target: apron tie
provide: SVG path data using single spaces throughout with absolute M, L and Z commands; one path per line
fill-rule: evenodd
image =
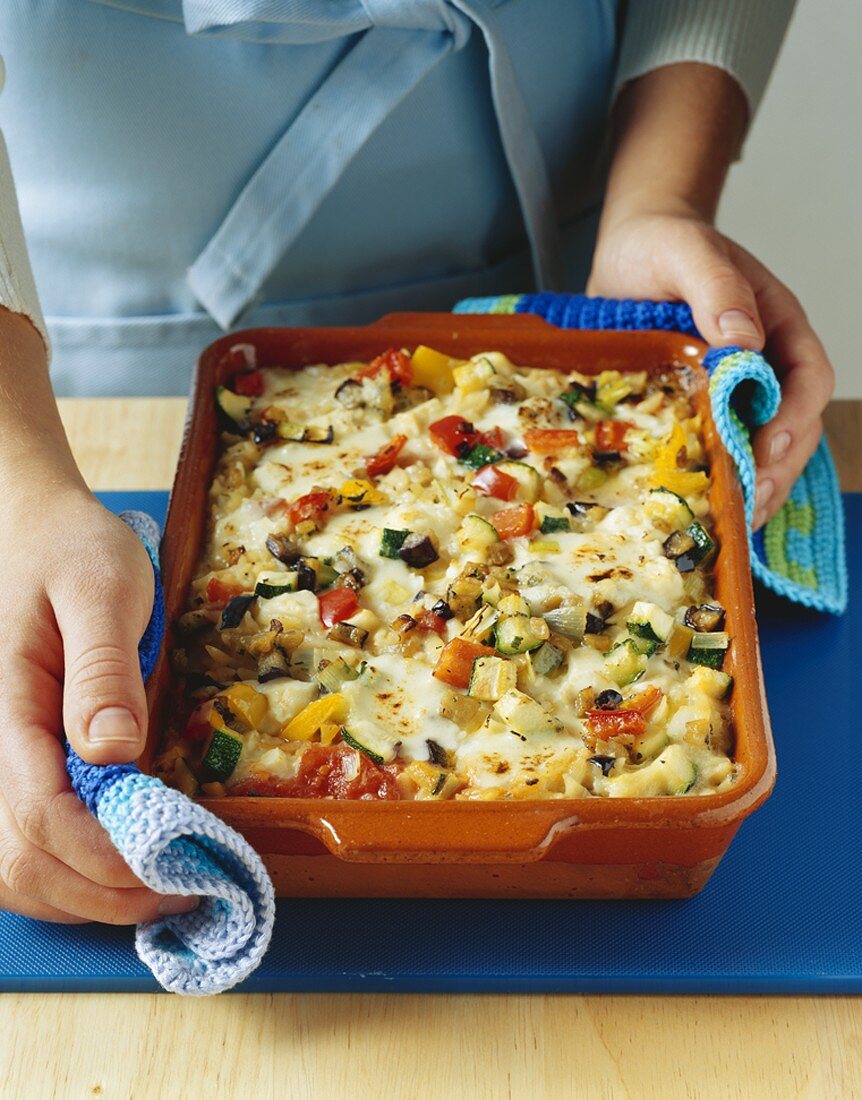
M 541 289 L 559 288 L 561 269 L 559 239 L 545 161 L 496 17 L 484 0 L 183 0 L 184 21 L 189 34 L 218 34 L 269 43 L 311 43 L 357 35 L 355 43 L 307 102 L 246 184 L 216 232 L 191 267 L 187 277 L 200 304 L 225 329 L 259 296 L 262 286 L 341 177 L 351 161 L 392 111 L 450 51 L 462 49 L 474 27 L 482 33 L 488 51 L 490 85 L 500 138 L 525 223 L 537 285 Z

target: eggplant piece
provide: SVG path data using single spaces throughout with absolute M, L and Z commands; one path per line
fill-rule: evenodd
M 252 430 L 252 437 L 255 443 L 261 445 L 275 441 L 277 434 L 277 425 L 274 421 L 264 420 L 254 426 Z
M 592 455 L 594 464 L 604 470 L 610 469 L 622 466 L 624 463 L 623 455 L 618 451 L 600 451 L 594 450 Z
M 333 587 L 338 588 L 350 588 L 357 592 L 367 583 L 367 579 L 364 573 L 359 569 L 355 569 L 339 575 L 337 580 L 334 582 Z
M 599 693 L 595 700 L 595 707 L 601 710 L 610 711 L 617 710 L 623 701 L 622 695 L 617 691 L 613 689 L 608 689 Z
M 255 598 L 254 594 L 235 596 L 229 600 L 222 611 L 219 627 L 222 630 L 235 628 L 239 625 L 247 610 Z
M 297 590 L 302 591 L 302 590 L 314 592 L 317 586 L 317 572 L 306 560 L 301 558 L 297 563 Z
M 514 460 L 520 460 L 526 457 L 529 452 L 525 446 L 518 444 L 514 444 L 506 449 L 505 453 L 508 458 Z
M 352 547 L 346 545 L 336 553 L 332 560 L 332 566 L 338 574 L 357 573 L 364 574 L 368 567 L 357 555 Z
M 686 626 L 699 633 L 706 633 L 720 631 L 724 628 L 725 612 L 719 605 L 703 604 L 699 606 L 691 606 L 686 610 L 684 621 Z
M 398 553 L 398 557 L 412 568 L 424 568 L 438 560 L 439 555 L 430 536 L 413 533 L 407 536 Z
M 605 620 L 591 612 L 587 612 L 585 628 L 584 634 L 598 635 L 603 633 L 606 625 Z
M 500 404 L 509 405 L 517 403 L 524 400 L 527 396 L 527 391 L 521 384 L 512 379 L 503 386 L 493 387 L 489 389 L 489 397 L 492 404 Z
M 589 762 L 595 764 L 600 767 L 604 777 L 607 777 L 617 761 L 615 757 L 596 755 L 588 758 Z
M 398 616 L 391 624 L 392 628 L 403 637 L 405 636 L 417 627 L 417 620 L 410 615 L 405 613 Z
M 295 565 L 302 557 L 302 552 L 293 540 L 286 536 L 269 535 L 265 541 L 266 548 L 273 557 L 287 565 Z
M 342 642 L 355 648 L 362 648 L 367 640 L 368 636 L 368 631 L 347 621 L 342 621 L 334 625 L 328 633 L 328 637 L 332 640 Z
M 596 613 L 603 619 L 608 620 L 615 610 L 613 603 L 608 600 L 604 600 L 598 602 L 595 606 Z
M 451 766 L 451 762 L 449 752 L 432 739 L 426 739 L 426 745 L 428 749 L 428 758 L 430 763 L 440 767 L 447 768 Z
M 454 613 L 448 603 L 444 599 L 440 599 L 434 603 L 431 609 L 432 613 L 445 620 L 448 620 L 454 617 Z
M 290 668 L 288 660 L 280 649 L 274 648 L 271 652 L 263 656 L 258 663 L 258 681 L 264 683 L 281 678 L 290 677 Z
M 672 560 L 676 560 L 684 555 L 690 555 L 695 548 L 695 541 L 690 535 L 683 531 L 677 530 L 672 533 L 663 543 L 664 552 L 666 557 Z
M 345 407 L 349 409 L 355 409 L 364 406 L 363 388 L 361 383 L 355 379 L 349 378 L 342 383 L 335 391 L 335 398 Z

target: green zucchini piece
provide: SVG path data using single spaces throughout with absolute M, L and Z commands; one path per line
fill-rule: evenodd
M 465 549 L 476 550 L 483 550 L 500 541 L 499 534 L 490 522 L 477 514 L 468 514 L 461 523 L 460 538 Z
M 666 487 L 659 487 L 650 490 L 645 503 L 645 510 L 651 518 L 660 521 L 672 530 L 682 530 L 695 520 L 693 512 L 684 498 Z
M 518 488 L 515 499 L 519 501 L 534 503 L 539 500 L 543 486 L 543 479 L 541 474 L 531 465 L 522 461 L 508 460 L 499 463 L 498 469 L 518 482 Z
M 380 556 L 397 560 L 399 557 L 399 553 L 404 543 L 411 533 L 409 530 L 403 530 L 384 528 L 381 535 Z
M 530 618 L 525 615 L 513 615 L 502 618 L 497 624 L 495 630 L 495 648 L 501 653 L 508 655 L 516 655 L 529 652 L 539 648 L 543 643 L 544 639 L 537 636 L 532 627 Z
M 328 588 L 338 579 L 339 575 L 329 560 L 323 559 L 315 559 L 311 562 L 316 574 L 316 580 L 315 591 L 319 591 Z
M 463 455 L 459 457 L 459 463 L 475 470 L 477 470 L 487 465 L 501 462 L 504 457 L 501 452 L 493 448 L 488 447 L 482 444 L 476 444 Z
M 259 598 L 268 599 L 276 598 L 287 593 L 295 592 L 298 587 L 298 575 L 295 570 L 263 573 L 258 576 L 253 594 Z
M 341 734 L 342 740 L 351 747 L 367 756 L 372 762 L 378 765 L 383 765 L 384 761 L 384 757 L 365 744 L 357 737 L 344 727 L 341 727 Z
M 724 632 L 713 632 L 709 633 L 695 633 L 692 638 L 687 656 L 689 662 L 717 670 L 721 670 L 729 645 L 729 635 Z
M 549 675 L 562 665 L 563 659 L 563 653 L 556 647 L 549 642 L 545 643 L 531 654 L 531 661 L 534 673 L 538 675 Z
M 635 639 L 641 640 L 654 645 L 652 651 L 659 645 L 666 642 L 673 628 L 674 623 L 673 618 L 656 605 L 645 601 L 637 601 L 633 607 L 627 622 L 627 627 L 630 635 Z
M 570 531 L 571 527 L 570 517 L 560 509 L 555 508 L 543 503 L 538 503 L 535 510 L 537 519 L 539 523 L 539 529 L 542 534 L 549 534 Z
M 694 542 L 694 548 L 689 551 L 689 556 L 695 565 L 702 563 L 711 555 L 715 548 L 715 544 L 701 524 L 693 521 L 684 531 Z
M 632 683 L 642 676 L 647 669 L 648 654 L 642 653 L 638 648 L 633 639 L 629 638 L 612 647 L 605 658 L 605 668 L 610 678 L 620 687 Z
M 202 768 L 208 776 L 220 781 L 227 779 L 233 772 L 240 758 L 244 743 L 242 734 L 226 728 L 219 727 L 213 730 L 202 759 Z
M 223 385 L 217 387 L 215 393 L 216 402 L 222 424 L 231 431 L 244 432 L 248 427 L 248 419 L 252 406 L 252 400 L 248 397 L 237 394 Z

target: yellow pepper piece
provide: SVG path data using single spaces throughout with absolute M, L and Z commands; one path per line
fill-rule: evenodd
M 439 394 L 449 394 L 454 387 L 453 369 L 463 361 L 448 356 L 424 345 L 418 345 L 411 358 L 414 384 L 427 387 Z
M 702 471 L 687 471 L 680 468 L 677 461 L 678 453 L 686 446 L 686 434 L 682 424 L 676 423 L 667 442 L 663 444 L 656 457 L 650 479 L 650 484 L 655 487 L 664 487 L 682 496 L 704 492 L 709 486 L 709 477 Z
M 350 479 L 342 484 L 339 490 L 339 494 L 345 504 L 352 508 L 363 508 L 374 505 L 385 503 L 387 498 L 369 481 L 364 479 Z
M 332 722 L 324 722 L 321 727 L 320 734 L 320 743 L 326 746 L 331 745 L 340 732 L 342 727 L 338 723 Z
M 282 736 L 287 740 L 296 740 L 309 741 L 324 724 L 336 723 L 340 726 L 347 717 L 348 707 L 347 699 L 340 692 L 324 696 L 309 704 L 289 721 L 282 729 Z
M 232 713 L 238 717 L 249 729 L 257 729 L 268 711 L 269 704 L 267 696 L 257 691 L 249 685 L 244 683 L 235 683 L 216 697 L 223 699 L 227 702 Z M 214 705 L 209 710 L 208 719 L 213 728 L 220 728 L 224 726 L 224 720 Z

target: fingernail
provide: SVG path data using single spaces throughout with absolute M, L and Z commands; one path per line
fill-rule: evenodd
M 769 460 L 770 464 L 780 461 L 786 454 L 790 446 L 791 440 L 791 434 L 787 431 L 779 431 L 772 441 L 769 452 Z
M 178 915 L 189 912 L 197 908 L 200 902 L 200 898 L 196 896 L 166 896 L 160 903 L 158 909 L 158 913 L 163 916 Z
M 754 322 L 747 314 L 740 310 L 729 310 L 721 314 L 718 320 L 718 327 L 723 337 L 733 337 L 745 340 L 758 340 L 760 335 Z
M 761 523 L 755 523 L 755 526 L 760 526 L 762 522 L 762 517 L 767 505 L 773 494 L 775 489 L 774 482 L 770 479 L 765 479 L 758 482 L 756 490 L 754 514 L 756 519 L 761 519 Z
M 106 707 L 96 713 L 90 722 L 87 732 L 87 737 L 90 742 L 99 744 L 114 743 L 137 743 L 140 737 L 140 731 L 134 716 L 124 707 Z

